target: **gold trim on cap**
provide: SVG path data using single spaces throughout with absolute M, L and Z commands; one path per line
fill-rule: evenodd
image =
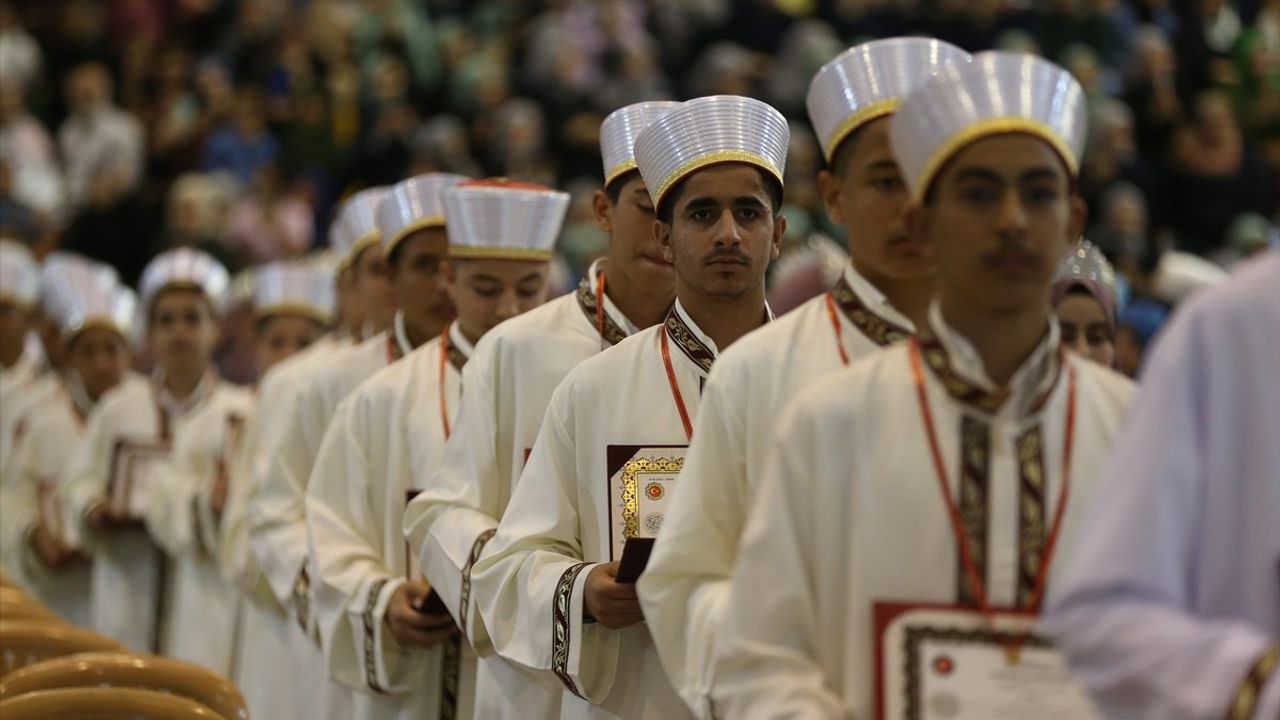
M 384 245 L 384 255 L 389 258 L 398 245 L 409 235 L 420 230 L 445 227 L 446 221 L 444 215 L 430 215 L 418 218 L 396 231 Z
M 835 152 L 847 137 L 858 129 L 872 121 L 893 113 L 899 109 L 902 103 L 902 98 L 888 98 L 870 104 L 848 115 L 831 134 L 824 148 L 825 158 L 828 164 L 833 163 Z
M 449 257 L 456 259 L 501 259 L 535 261 L 542 262 L 551 260 L 554 254 L 553 250 L 546 250 L 518 247 L 505 247 L 487 246 L 479 247 L 450 244 L 449 249 Z
M 978 140 L 1000 134 L 1023 133 L 1034 136 L 1050 144 L 1067 166 L 1070 174 L 1073 178 L 1078 174 L 1078 160 L 1064 139 L 1055 131 L 1043 122 L 1028 118 L 1005 118 L 986 118 L 967 126 L 950 137 L 930 155 L 913 194 L 916 202 L 922 202 L 936 175 L 947 161 L 962 148 Z
M 118 335 L 127 342 L 128 336 L 126 329 L 115 322 L 104 318 L 96 317 L 86 320 L 74 328 L 67 329 L 62 332 L 63 342 L 68 344 L 79 335 L 91 329 L 103 329 L 113 332 Z
M 330 316 L 319 308 L 297 302 L 281 302 L 254 308 L 254 316 L 256 320 L 262 320 L 268 317 L 283 315 L 299 316 L 316 321 L 323 325 L 328 325 L 330 321 Z
M 615 180 L 619 177 L 629 172 L 638 168 L 636 160 L 632 158 L 616 165 L 605 175 L 604 186 L 607 187 Z
M 335 274 L 339 273 L 353 266 L 356 260 L 363 251 L 372 246 L 378 244 L 380 239 L 379 232 L 375 229 L 367 232 L 357 238 L 352 245 L 346 254 L 339 263 L 336 269 Z
M 732 162 L 740 162 L 755 166 L 770 173 L 782 186 L 783 182 L 782 174 L 772 162 L 757 153 L 741 150 L 721 150 L 700 155 L 684 163 L 671 172 L 663 179 L 655 193 L 655 209 L 659 207 L 672 187 L 692 173 L 711 165 Z

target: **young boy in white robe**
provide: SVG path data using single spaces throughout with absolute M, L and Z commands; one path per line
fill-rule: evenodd
M 324 432 L 339 402 L 363 381 L 439 333 L 453 317 L 452 306 L 436 274 L 428 273 L 424 281 L 431 285 L 420 297 L 427 298 L 412 308 L 392 313 L 391 327 L 354 346 L 318 359 L 294 378 L 280 403 L 279 429 L 263 443 L 257 499 L 250 510 L 249 526 L 251 549 L 274 594 L 297 618 L 306 635 L 319 642 L 319 633 L 310 606 L 312 600 L 305 518 L 305 493 Z M 389 190 L 379 198 L 375 243 L 356 248 L 355 272 L 362 286 L 385 289 L 390 298 L 377 301 L 375 293 L 366 293 L 366 312 L 371 319 L 397 300 L 398 291 L 386 267 L 387 248 L 393 239 L 397 247 L 409 233 L 396 234 L 402 226 L 383 226 L 381 205 L 392 201 Z M 437 192 L 417 195 L 432 202 L 408 207 L 405 216 L 412 217 L 415 230 L 443 225 L 443 210 L 438 191 L 463 179 L 459 176 L 432 173 L 411 179 L 412 183 L 433 186 Z M 311 682 L 330 688 L 318 711 L 326 717 L 350 717 L 353 711 L 347 687 L 329 681 L 325 663 L 317 651 L 306 667 L 317 676 Z M 398 261 L 436 268 L 448 252 L 443 233 L 419 233 L 412 247 L 398 253 Z M 413 316 L 407 322 L 405 311 Z
M 188 629 L 174 625 L 175 591 L 199 580 L 190 568 L 168 562 L 142 524 L 155 498 L 155 472 L 169 457 L 174 437 L 195 419 L 210 413 L 221 419 L 244 405 L 244 390 L 221 380 L 211 362 L 230 280 L 225 269 L 211 256 L 185 247 L 158 255 L 144 271 L 140 285 L 140 299 L 148 343 L 157 361 L 150 384 L 124 384 L 108 392 L 94 409 L 83 438 L 74 446 L 63 477 L 66 521 L 79 545 L 93 556 L 92 627 L 137 651 L 173 653 L 185 647 Z
M 87 558 L 73 548 L 63 524 L 58 486 L 67 458 L 67 447 L 82 437 L 89 414 L 106 392 L 120 383 L 146 383 L 143 378 L 129 372 L 130 357 L 129 344 L 136 305 L 134 293 L 118 284 L 113 270 L 87 261 L 63 267 L 55 275 L 45 274 L 44 289 L 46 311 L 56 317 L 65 366 L 53 396 L 28 411 L 22 420 L 24 429 L 14 448 L 13 474 L 0 489 L 0 548 L 12 578 L 34 594 L 40 601 L 73 624 L 87 626 L 90 621 L 90 566 Z
M 462 371 L 477 341 L 498 324 L 542 304 L 545 298 L 549 263 L 569 200 L 568 195 L 525 183 L 491 180 L 466 182 L 443 192 L 450 258 L 440 268 L 458 314 L 447 330 L 360 385 L 339 407 L 324 437 L 307 492 L 307 524 L 315 561 L 315 608 L 332 676 L 354 688 L 357 718 L 483 718 L 475 712 L 475 656 L 465 647 L 450 615 L 431 597 L 432 587 L 422 579 L 401 532 L 403 509 L 415 491 L 413 465 L 438 466 L 460 406 Z M 436 269 L 401 265 L 397 247 L 389 259 L 399 282 Z M 414 295 L 426 285 L 417 281 L 401 298 L 402 308 L 426 304 Z M 405 213 L 419 202 L 411 197 L 409 202 L 384 203 L 384 212 Z M 446 232 L 435 228 L 405 233 L 404 248 L 409 249 L 417 233 Z M 409 184 L 391 193 L 435 191 Z M 412 229 L 412 217 L 388 221 Z
M 1133 394 L 1129 380 L 1064 351 L 1047 301 L 1055 269 L 1079 236 L 1085 212 L 1074 188 L 1086 119 L 1084 92 L 1065 70 L 1031 55 L 986 52 L 940 71 L 909 95 L 890 123 L 890 141 L 915 203 L 909 217 L 911 232 L 933 246 L 937 260 L 937 296 L 919 338 L 885 349 L 807 388 L 782 416 L 746 525 L 726 604 L 711 692 L 719 718 L 831 717 L 918 717 L 927 712 L 963 717 L 1093 717 L 1092 710 L 1049 646 L 1029 632 L 1046 586 L 1053 586 L 1076 540 L 1086 531 L 1082 513 Z
M 716 634 L 747 511 L 780 410 L 800 389 L 891 343 L 907 338 L 923 320 L 933 288 L 932 248 L 907 236 L 905 218 L 910 199 L 888 142 L 888 122 L 907 94 L 939 67 L 968 61 L 968 54 L 942 41 L 924 38 L 893 38 L 852 47 L 822 67 L 811 82 L 808 97 L 810 117 L 821 136 L 828 165 L 818 177 L 829 215 L 846 229 L 851 257 L 835 288 L 746 337 L 719 358 L 708 379 L 691 447 L 658 544 L 638 587 L 647 620 L 664 663 L 681 694 L 699 717 L 710 718 L 709 689 Z
M 255 648 L 240 649 L 241 599 L 236 584 L 226 581 L 222 571 L 222 551 L 232 525 L 224 522 L 224 510 L 233 486 L 232 473 L 240 468 L 246 428 L 254 411 L 254 398 L 247 390 L 232 409 L 207 407 L 197 411 L 184 429 L 175 436 L 172 457 L 157 471 L 158 498 L 147 517 L 148 529 L 173 560 L 198 579 L 178 588 L 173 610 L 184 628 L 182 645 L 176 649 L 178 656 L 231 677 L 238 676 L 238 658 L 251 655 L 258 660 Z M 277 264 L 256 269 L 249 274 L 249 289 L 256 324 L 255 353 L 259 367 L 267 367 L 315 342 L 325 332 L 331 311 L 332 280 L 301 264 Z M 270 638 L 264 634 L 250 639 L 251 646 Z
M 789 131 L 782 114 L 762 102 L 738 96 L 715 96 L 688 101 L 642 130 L 634 146 L 638 166 L 656 208 L 655 236 L 674 270 L 676 301 L 666 320 L 577 365 L 556 389 L 528 463 L 493 539 L 472 572 L 478 608 L 495 650 L 510 662 L 560 681 L 566 689 L 560 717 L 674 719 L 690 715 L 662 670 L 635 594 L 633 578 L 618 576 L 627 541 L 655 534 L 661 525 L 665 494 L 673 490 L 699 405 L 702 385 L 718 352 L 771 318 L 765 302 L 764 275 L 779 249 L 786 222 L 778 214 Z
M 575 292 L 557 298 L 486 333 L 462 374 L 466 391 L 440 462 L 429 462 L 418 452 L 413 467 L 416 487 L 423 487 L 404 512 L 405 539 L 417 552 L 425 577 L 457 622 L 471 648 L 480 656 L 476 685 L 476 717 L 501 720 L 559 716 L 561 686 L 541 683 L 495 655 L 475 606 L 470 580 L 472 565 L 497 526 L 536 438 L 553 390 L 574 366 L 637 331 L 661 322 L 673 300 L 672 272 L 653 233 L 653 205 L 634 162 L 634 136 L 679 103 L 647 102 L 627 106 L 610 114 L 601 125 L 601 149 L 604 162 L 604 187 L 592 198 L 598 227 L 611 236 L 607 256 L 593 264 Z M 432 412 L 428 406 L 415 412 Z

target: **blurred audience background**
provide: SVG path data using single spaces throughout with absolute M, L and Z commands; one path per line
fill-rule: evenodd
M 819 66 L 850 44 L 892 34 L 929 34 L 974 51 L 997 48 L 1038 52 L 1068 68 L 1086 88 L 1093 120 L 1079 188 L 1091 207 L 1088 235 L 1108 253 L 1124 280 L 1122 330 L 1144 345 L 1175 298 L 1159 291 L 1167 253 L 1192 254 L 1226 268 L 1278 239 L 1280 208 L 1280 0 L 368 0 L 0 0 L 0 234 L 30 243 L 40 255 L 62 247 L 111 263 L 132 283 L 150 255 L 176 245 L 195 245 L 214 253 L 235 271 L 259 262 L 301 255 L 322 243 L 335 202 L 356 189 L 431 170 L 510 177 L 555 185 L 575 195 L 561 248 L 558 276 L 567 286 L 604 250 L 605 239 L 591 221 L 589 198 L 599 183 L 598 123 L 615 107 L 645 99 L 680 99 L 712 93 L 746 94 L 771 102 L 794 121 L 787 177 L 788 254 L 820 260 L 779 262 L 773 283 L 784 306 L 819 274 L 840 268 L 841 233 L 823 213 L 814 183 L 822 160 L 803 108 L 808 81 Z

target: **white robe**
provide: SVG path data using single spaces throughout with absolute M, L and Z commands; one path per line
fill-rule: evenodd
M 6 529 L 0 540 L 0 547 L 13 580 L 21 584 L 44 604 L 75 625 L 86 626 L 90 624 L 91 564 L 77 561 L 56 570 L 46 567 L 29 544 L 30 537 L 41 517 L 43 503 L 49 503 L 47 518 L 62 528 L 57 489 L 68 458 L 67 449 L 84 435 L 87 417 L 93 408 L 85 397 L 77 404 L 73 395 L 63 383 L 59 383 L 56 392 L 39 405 L 29 410 L 22 421 L 25 426 L 16 445 L 11 476 L 0 490 L 0 525 Z M 145 378 L 130 373 L 122 383 L 146 384 Z M 64 543 L 71 543 L 66 529 L 59 534 Z
M 16 457 L 16 444 L 26 430 L 23 420 L 34 407 L 58 392 L 60 383 L 56 375 L 47 371 L 42 348 L 33 335 L 29 335 L 27 343 L 17 362 L 10 368 L 0 368 L 0 482 L 4 481 L 14 472 L 13 463 Z
M 690 714 L 664 673 L 646 625 L 642 623 L 616 631 L 583 620 L 585 583 L 593 565 L 620 559 L 631 525 L 648 519 L 627 509 L 625 470 L 610 465 L 642 453 L 653 455 L 653 462 L 676 473 L 688 439 L 663 363 L 659 338 L 670 333 L 671 368 L 690 417 L 697 417 L 701 387 L 717 351 L 713 342 L 693 324 L 677 300 L 665 324 L 641 332 L 575 367 L 555 391 L 528 463 L 495 535 L 472 573 L 477 605 L 496 651 L 509 661 L 558 679 L 566 686 L 561 718 L 678 719 Z
M 221 522 L 209 503 L 209 494 L 220 473 L 229 473 L 235 444 L 254 403 L 250 390 L 230 387 L 191 412 L 174 436 L 172 454 L 154 478 L 159 490 L 145 520 L 149 533 L 170 558 L 173 594 L 168 610 L 170 632 L 163 652 L 167 655 L 198 664 L 230 677 L 235 661 L 239 598 L 238 590 L 223 578 L 217 556 L 221 540 Z
M 744 532 L 736 566 L 725 606 L 712 688 L 718 716 L 727 719 L 801 717 L 872 717 L 874 658 L 873 604 L 879 601 L 955 604 L 963 597 L 959 555 L 929 447 L 906 343 L 870 356 L 805 389 L 784 415 L 766 462 Z M 1070 497 L 1048 583 L 1057 582 L 1084 527 L 1084 509 L 1122 421 L 1133 390 L 1132 383 L 1102 366 L 1067 354 L 1059 365 L 1057 323 L 1010 382 L 1010 397 L 995 409 L 983 399 L 963 403 L 947 390 L 966 387 L 985 399 L 995 390 L 971 344 L 943 324 L 935 306 L 930 323 L 946 353 L 923 352 L 952 369 L 946 386 L 931 362 L 922 361 L 924 381 L 943 462 L 969 536 L 985 566 L 980 568 L 992 607 L 1026 606 L 1029 586 L 1027 568 L 1040 561 L 1041 544 L 1061 495 L 1069 368 L 1074 368 L 1077 388 Z M 1019 521 L 1029 505 L 1043 522 L 1023 528 Z M 1041 477 L 1041 502 L 1034 502 L 1025 487 Z
M 294 386 L 307 377 L 308 370 L 351 344 L 331 334 L 268 370 L 260 380 L 257 406 L 244 431 L 231 466 L 230 490 L 222 516 L 222 546 L 218 556 L 225 580 L 239 588 L 244 598 L 238 641 L 239 657 L 232 678 L 243 694 L 252 717 L 271 718 L 321 717 L 323 708 L 334 707 L 335 718 L 350 711 L 349 700 L 342 692 L 335 700 L 313 687 L 316 680 L 323 677 L 320 654 L 311 637 L 303 633 L 295 618 L 273 593 L 250 547 L 249 522 L 252 511 L 259 499 L 258 485 L 270 458 L 265 449 L 274 445 L 283 433 Z
M 305 495 L 313 464 L 328 424 L 339 403 L 362 382 L 405 351 L 390 332 L 383 332 L 357 345 L 330 354 L 316 353 L 314 362 L 304 360 L 281 401 L 270 435 L 264 435 L 262 451 L 265 462 L 254 469 L 259 475 L 255 499 L 249 510 L 249 546 L 274 596 L 297 619 L 311 648 L 297 650 L 305 659 L 304 673 L 315 709 L 311 716 L 346 720 L 353 712 L 349 690 L 329 680 L 323 657 L 314 643 L 318 633 L 310 605 L 312 601 L 305 519 Z M 314 686 L 323 682 L 324 691 L 317 692 Z
M 714 646 L 742 529 L 779 415 L 800 390 L 846 367 L 845 358 L 858 359 L 914 332 L 912 322 L 890 306 L 886 298 L 848 264 L 837 287 L 741 339 L 718 358 L 706 384 L 694 436 L 667 518 L 638 588 L 646 619 L 664 664 L 682 696 L 700 718 L 711 718 L 709 694 Z
M 454 323 L 446 346 L 439 336 L 372 376 L 341 402 L 321 444 L 307 490 L 306 520 L 312 554 L 314 607 L 331 676 L 355 690 L 356 717 L 368 720 L 472 718 L 476 658 L 458 637 L 430 650 L 401 647 L 384 623 L 390 598 L 409 578 L 410 560 L 401 526 L 409 491 L 414 489 L 413 462 L 439 466 L 447 430 L 456 420 L 461 390 L 461 368 L 473 349 Z M 440 375 L 442 354 L 447 347 L 443 379 Z
M 494 328 L 479 342 L 463 373 L 462 409 L 440 465 L 416 454 L 413 469 L 422 491 L 408 506 L 404 520 L 405 537 L 418 552 L 424 573 L 464 631 L 470 644 L 481 657 L 477 681 L 477 717 L 496 720 L 557 717 L 562 693 L 560 684 L 543 683 L 495 655 L 482 619 L 476 612 L 474 592 L 470 582 L 472 566 L 503 515 L 543 421 L 552 392 L 573 367 L 635 331 L 634 326 L 605 295 L 605 326 L 603 338 L 598 328 L 594 288 L 602 263 L 596 262 L 576 292 L 562 296 Z M 460 608 L 464 586 L 470 598 L 465 609 Z M 435 410 L 425 406 L 417 412 L 429 413 Z
M 73 449 L 63 475 L 64 521 L 75 543 L 93 555 L 91 627 L 140 653 L 166 650 L 178 636 L 171 624 L 176 576 L 170 563 L 143 526 L 111 527 L 96 533 L 87 528 L 87 513 L 106 498 L 116 442 L 125 441 L 150 444 L 171 443 L 204 405 L 222 408 L 229 401 L 238 402 L 243 391 L 208 374 L 189 400 L 181 404 L 166 401 L 164 391 L 156 392 L 155 383 L 126 383 L 112 389 L 101 399 L 90 418 L 84 435 Z
M 1187 302 L 1163 331 L 1142 377 L 1142 386 L 1116 451 L 1099 482 L 1106 488 L 1089 511 L 1089 534 L 1082 539 L 1062 582 L 1051 590 L 1045 624 L 1108 717 L 1130 720 L 1195 720 L 1224 718 L 1266 649 L 1280 647 L 1280 355 L 1280 251 L 1273 250 L 1245 265 L 1226 282 Z M 1280 667 L 1262 679 L 1251 718 L 1280 718 Z

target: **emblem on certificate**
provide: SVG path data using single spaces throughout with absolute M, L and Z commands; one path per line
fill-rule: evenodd
M 687 447 L 682 445 L 656 445 L 652 446 L 610 445 L 607 449 L 607 463 L 609 475 L 610 533 L 611 560 L 620 559 L 627 539 L 656 539 L 665 518 L 678 474 L 682 468 Z
M 874 610 L 876 637 L 875 664 L 876 718 L 880 720 L 1099 720 L 1101 716 L 1070 673 L 1063 658 L 1044 638 L 1034 633 L 1035 616 L 1018 612 L 993 612 L 991 621 L 976 609 L 951 606 L 876 603 Z
M 113 445 L 107 491 L 108 505 L 113 515 L 123 519 L 142 520 L 150 507 L 157 469 L 169 458 L 170 448 L 168 442 L 137 442 L 121 439 Z

